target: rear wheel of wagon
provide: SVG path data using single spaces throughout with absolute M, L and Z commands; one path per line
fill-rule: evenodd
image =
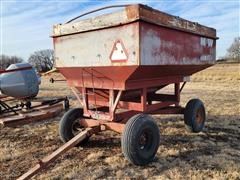
M 81 127 L 80 123 L 81 119 L 83 116 L 83 109 L 77 108 L 73 108 L 75 109 L 71 109 L 66 113 L 64 115 L 60 121 L 59 124 L 59 129 L 60 139 L 65 143 L 71 139 L 76 135 L 85 129 L 83 128 L 85 127 Z M 90 137 L 87 137 L 76 146 L 79 146 L 84 145 L 88 142 L 89 138 Z
M 122 150 L 124 154 L 125 157 L 132 163 L 136 165 L 145 165 L 151 162 L 154 158 L 159 146 L 160 136 L 159 128 L 158 127 L 153 118 L 147 115 L 143 114 L 138 114 L 129 119 L 129 120 L 126 124 L 125 128 L 122 135 L 121 142 Z
M 202 101 L 198 99 L 191 99 L 187 104 L 185 108 L 184 115 L 184 121 L 186 126 L 189 131 L 196 133 L 200 132 L 203 129 L 206 118 L 205 110 L 204 105 Z

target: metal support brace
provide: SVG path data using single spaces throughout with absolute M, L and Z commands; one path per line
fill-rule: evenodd
M 175 83 L 175 89 L 174 87 L 176 100 L 177 102 L 174 104 L 177 106 L 179 106 L 180 98 L 180 83 Z

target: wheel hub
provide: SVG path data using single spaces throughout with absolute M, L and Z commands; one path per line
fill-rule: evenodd
M 204 110 L 202 107 L 198 109 L 196 115 L 196 121 L 198 125 L 199 123 L 199 125 L 203 123 L 204 119 Z
M 74 135 L 75 136 L 76 135 L 83 130 L 83 126 L 82 128 L 79 122 L 80 121 L 75 121 L 72 125 L 72 132 Z
M 140 136 L 139 141 L 140 149 L 144 149 L 148 143 L 148 136 L 146 132 L 144 133 Z

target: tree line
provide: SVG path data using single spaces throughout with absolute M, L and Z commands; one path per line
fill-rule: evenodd
M 48 71 L 52 69 L 54 65 L 54 54 L 53 50 L 49 49 L 45 49 L 47 50 L 42 50 L 36 51 L 29 56 L 28 61 L 34 68 L 36 68 L 38 72 L 44 72 Z M 6 69 L 10 64 L 19 63 L 20 63 L 24 61 L 21 57 L 15 56 L 9 56 L 2 54 L 4 55 L 0 55 L 0 69 Z
M 226 60 L 227 59 L 234 61 L 240 62 L 240 37 L 236 37 L 231 45 L 227 50 Z
M 17 63 L 23 62 L 23 59 L 17 56 L 13 56 L 1 55 L 0 58 L 0 69 L 6 69 L 9 65 Z

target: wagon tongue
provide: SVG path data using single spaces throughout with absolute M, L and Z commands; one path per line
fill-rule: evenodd
M 94 132 L 94 129 L 92 128 L 88 128 L 81 132 L 69 141 L 63 145 L 59 147 L 59 148 L 49 155 L 44 157 L 43 159 L 39 160 L 39 162 L 37 165 L 30 169 L 28 171 L 18 178 L 18 180 L 22 180 L 31 178 L 32 177 L 40 171 L 45 168 L 52 162 L 59 157 L 59 156 L 68 151 L 76 145 L 80 143 L 83 140 Z

